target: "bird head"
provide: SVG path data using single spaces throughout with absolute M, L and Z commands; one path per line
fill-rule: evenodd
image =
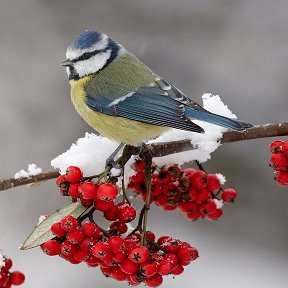
M 77 80 L 84 77 L 89 75 L 94 74 L 104 69 L 110 65 L 114 60 L 122 54 L 125 50 L 122 46 L 114 41 L 105 34 L 95 31 L 85 31 L 76 37 L 70 45 L 68 46 L 66 54 L 66 60 L 62 62 L 62 66 L 67 67 L 67 73 L 70 80 Z

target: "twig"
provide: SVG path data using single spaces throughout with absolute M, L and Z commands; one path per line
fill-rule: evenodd
M 288 123 L 276 123 L 274 124 L 266 124 L 260 125 L 253 127 L 241 132 L 237 131 L 230 131 L 223 133 L 223 137 L 220 141 L 222 144 L 246 140 L 256 139 L 269 137 L 286 136 L 288 135 Z M 187 151 L 195 149 L 192 144 L 190 140 L 182 140 L 180 141 L 166 142 L 147 145 L 152 154 L 152 157 L 159 157 L 181 152 Z M 58 171 L 55 170 L 46 172 L 27 178 L 14 179 L 14 178 L 0 180 L 0 191 L 5 190 L 19 186 L 43 181 L 55 178 L 60 175 Z M 137 147 L 126 145 L 123 152 L 122 156 L 116 161 L 119 163 L 127 163 L 127 162 L 133 154 L 139 153 Z

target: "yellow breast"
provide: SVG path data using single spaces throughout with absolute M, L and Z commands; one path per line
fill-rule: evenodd
M 116 117 L 107 115 L 94 111 L 86 105 L 85 100 L 86 95 L 84 89 L 86 82 L 90 80 L 92 76 L 88 76 L 78 80 L 70 80 L 71 88 L 71 98 L 74 105 L 77 111 L 83 119 L 101 135 L 117 142 L 133 145 L 138 145 L 147 140 L 155 137 L 163 133 L 170 129 L 166 127 L 157 126 L 136 121 L 121 117 Z

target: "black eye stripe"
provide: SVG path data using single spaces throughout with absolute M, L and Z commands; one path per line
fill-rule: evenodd
M 88 52 L 87 52 L 83 54 L 77 58 L 72 60 L 71 62 L 76 63 L 74 62 L 82 61 L 86 60 L 99 53 L 103 51 L 104 50 L 94 50 L 96 51 Z

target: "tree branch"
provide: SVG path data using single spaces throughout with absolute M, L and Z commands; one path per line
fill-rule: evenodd
M 256 139 L 269 137 L 286 136 L 288 135 L 288 123 L 276 123 L 274 124 L 268 124 L 260 125 L 253 127 L 241 132 L 237 131 L 230 131 L 223 133 L 223 136 L 220 141 L 222 144 L 246 140 Z M 147 145 L 148 149 L 151 151 L 152 157 L 160 157 L 172 154 L 192 150 L 196 148 L 192 145 L 190 140 L 182 140 L 180 141 L 167 142 L 157 143 Z M 46 172 L 27 178 L 14 179 L 14 178 L 0 180 L 0 191 L 5 190 L 19 186 L 28 184 L 35 183 L 58 177 L 61 174 L 56 170 Z M 118 163 L 126 163 L 130 158 L 133 154 L 137 154 L 140 151 L 135 147 L 130 146 L 126 146 L 122 156 L 118 159 Z

